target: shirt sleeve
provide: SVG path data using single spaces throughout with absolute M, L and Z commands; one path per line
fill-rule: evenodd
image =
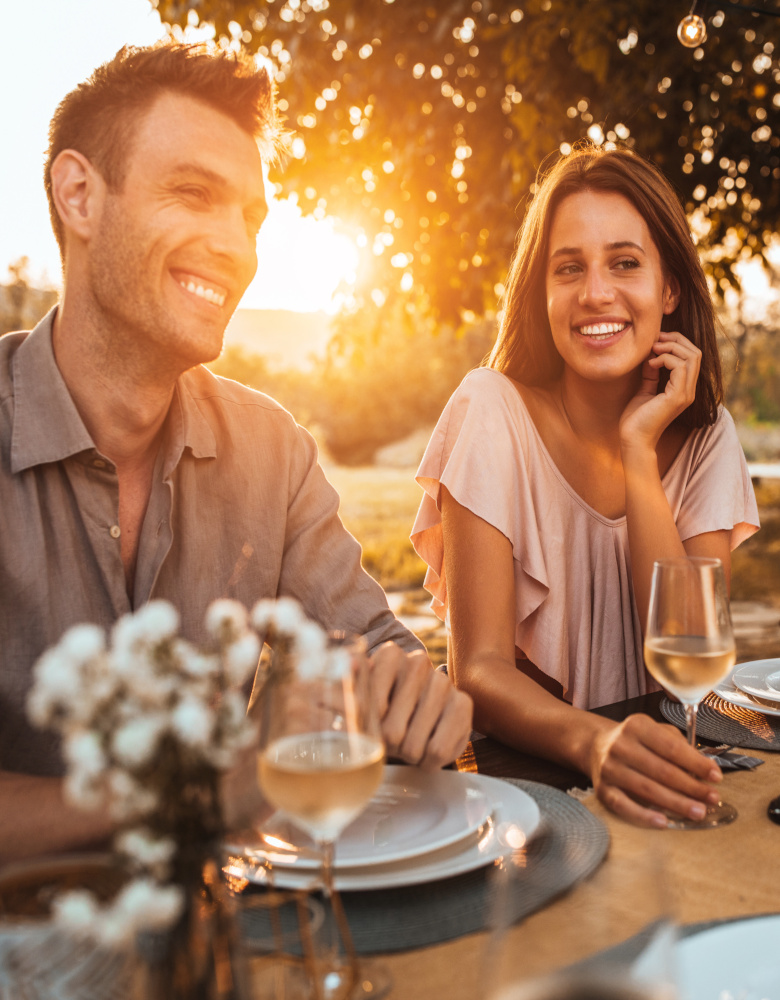
M 344 526 L 338 515 L 339 498 L 318 463 L 316 443 L 308 432 L 296 425 L 291 447 L 293 456 L 290 468 L 289 501 L 279 593 L 297 598 L 309 616 L 329 630 L 336 629 L 365 635 L 370 651 L 389 639 L 408 651 L 424 649 L 423 645 L 391 612 L 382 588 L 361 567 L 361 546 Z
M 721 407 L 715 425 L 695 431 L 697 437 L 691 450 L 685 485 L 676 519 L 679 534 L 683 541 L 706 532 L 726 530 L 730 533 L 730 546 L 732 550 L 758 530 L 759 523 L 757 504 L 745 457 L 731 415 Z
M 515 386 L 501 373 L 483 367 L 469 373 L 449 401 L 433 433 L 417 474 L 417 481 L 425 491 L 412 532 L 412 544 L 428 566 L 424 586 L 433 595 L 432 608 L 442 620 L 447 620 L 447 587 L 441 519 L 440 489 L 443 485 L 457 502 L 500 531 L 512 544 L 516 585 L 518 622 L 525 621 L 550 593 L 536 508 L 529 480 L 528 465 L 530 423 L 526 419 Z

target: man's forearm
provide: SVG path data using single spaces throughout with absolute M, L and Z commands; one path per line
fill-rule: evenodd
M 103 846 L 113 832 L 113 825 L 104 813 L 83 811 L 65 802 L 62 779 L 36 776 L 0 771 L 0 864 L 40 855 L 83 848 Z

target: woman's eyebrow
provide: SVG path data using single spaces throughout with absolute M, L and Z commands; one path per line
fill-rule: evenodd
M 633 248 L 645 255 L 645 250 L 641 245 L 629 240 L 612 242 L 605 245 L 605 249 L 610 250 L 617 250 L 629 248 Z M 582 253 L 582 247 L 562 247 L 555 250 L 550 256 L 551 260 L 561 256 L 575 256 Z

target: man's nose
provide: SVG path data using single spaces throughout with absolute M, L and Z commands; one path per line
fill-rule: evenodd
M 609 273 L 604 271 L 600 268 L 592 267 L 585 272 L 579 298 L 580 304 L 585 305 L 600 304 L 614 300 L 614 287 Z
M 229 207 L 215 219 L 209 234 L 209 247 L 213 253 L 229 259 L 233 265 L 249 268 L 253 274 L 257 266 L 256 253 L 256 232 L 249 226 L 240 207 Z

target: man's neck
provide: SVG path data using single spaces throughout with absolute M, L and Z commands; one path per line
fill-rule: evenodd
M 134 469 L 154 462 L 162 427 L 166 417 L 180 371 L 144 355 L 132 332 L 112 330 L 82 311 L 78 315 L 64 297 L 54 319 L 52 341 L 56 362 L 78 411 L 98 450 L 119 468 Z

